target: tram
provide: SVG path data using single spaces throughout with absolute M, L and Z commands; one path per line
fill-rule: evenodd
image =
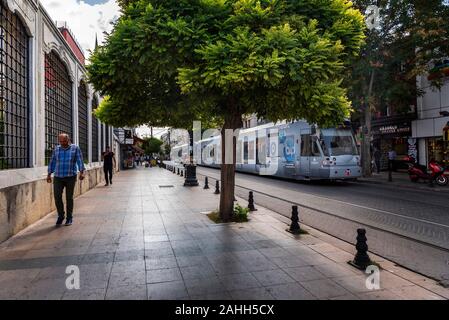
M 271 175 L 283 178 L 302 180 L 355 180 L 362 175 L 361 160 L 350 125 L 345 125 L 335 128 L 319 128 L 315 125 L 311 125 L 304 121 L 289 122 L 282 122 L 277 124 L 271 123 L 247 129 L 240 129 L 236 141 L 236 171 L 262 175 Z M 194 143 L 194 153 L 196 165 L 219 168 L 221 163 L 221 136 L 216 135 Z M 186 145 L 173 148 L 180 162 L 185 162 L 190 148 Z

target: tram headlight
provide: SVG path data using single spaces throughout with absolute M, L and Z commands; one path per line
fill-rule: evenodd
M 331 158 L 327 158 L 322 161 L 322 166 L 324 167 L 328 167 L 332 165 L 333 165 L 333 161 L 331 160 L 329 159 Z

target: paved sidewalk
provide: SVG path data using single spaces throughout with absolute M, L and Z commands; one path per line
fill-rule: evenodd
M 365 287 L 366 274 L 346 264 L 353 258 L 354 247 L 307 227 L 309 234 L 296 237 L 286 232 L 285 219 L 263 208 L 252 214 L 250 223 L 215 225 L 203 214 L 217 208 L 219 197 L 210 190 L 182 187 L 183 179 L 166 170 L 155 168 L 141 168 L 122 172 L 116 176 L 111 187 L 98 187 L 78 198 L 75 203 L 74 226 L 55 228 L 55 213 L 49 216 L 0 245 L 0 299 L 273 299 L 449 299 L 449 290 L 438 286 L 434 281 L 396 266 L 390 262 L 374 256 L 384 269 L 381 273 L 381 290 L 371 291 Z M 66 290 L 66 268 L 70 265 L 80 266 L 81 290 Z
M 392 182 L 388 182 L 388 172 L 383 171 L 379 174 L 373 173 L 372 177 L 366 178 L 359 178 L 358 181 L 364 183 L 370 183 L 381 184 L 387 186 L 399 187 L 439 192 L 444 192 L 449 193 L 449 186 L 439 186 L 435 184 L 435 187 L 430 187 L 428 182 L 426 181 L 413 182 L 411 181 L 407 172 L 392 172 Z

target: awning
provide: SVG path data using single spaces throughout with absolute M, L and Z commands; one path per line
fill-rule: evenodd
M 143 154 L 144 153 L 146 152 L 141 148 L 138 146 L 134 145 L 130 146 L 136 151 Z

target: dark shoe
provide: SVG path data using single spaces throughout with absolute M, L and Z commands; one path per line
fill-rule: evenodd
M 104 186 L 106 187 L 110 185 L 108 184 L 107 182 Z
M 111 180 L 110 182 L 111 186 L 113 184 Z
M 58 217 L 56 224 L 56 226 L 58 226 L 62 225 L 64 218 L 65 217 Z
M 73 221 L 71 217 L 69 220 L 69 217 L 66 221 L 65 226 L 68 226 L 72 225 Z

